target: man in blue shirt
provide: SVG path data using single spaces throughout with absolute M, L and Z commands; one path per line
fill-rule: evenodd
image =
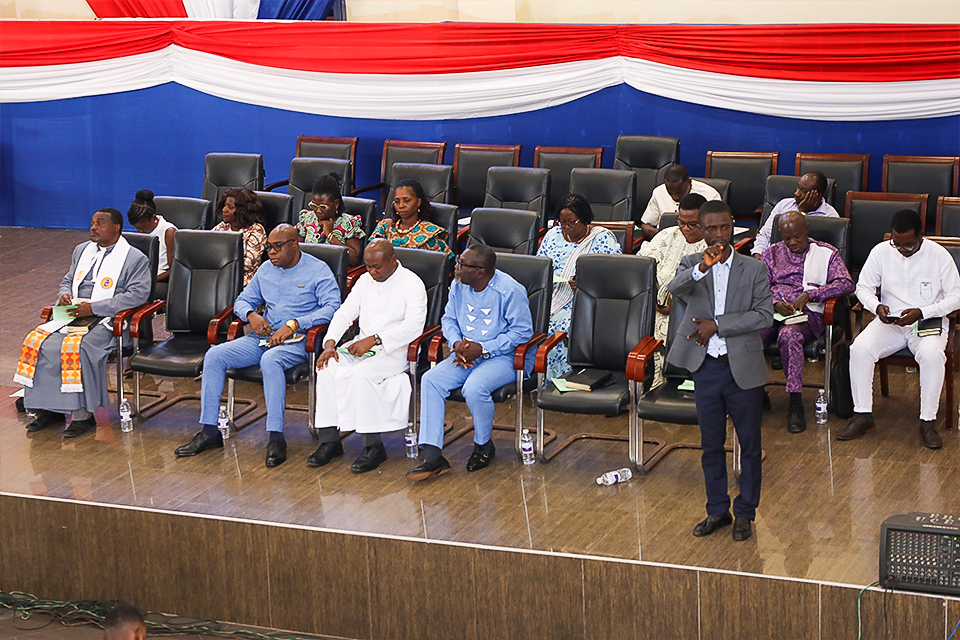
M 491 396 L 492 392 L 515 379 L 513 357 L 516 347 L 532 338 L 532 320 L 525 288 L 507 274 L 496 270 L 496 252 L 484 245 L 475 245 L 463 253 L 456 265 L 456 282 L 451 286 L 449 298 L 441 322 L 443 333 L 452 352 L 450 357 L 423 375 L 421 382 L 421 413 L 419 443 L 424 453 L 425 462 L 406 473 L 411 480 L 423 480 L 450 468 L 449 462 L 441 455 L 446 399 L 452 390 L 460 388 L 473 418 L 475 447 L 466 465 L 467 471 L 476 471 L 487 467 L 495 454 L 492 432 L 495 406 Z
M 235 302 L 234 315 L 246 319 L 253 331 L 241 338 L 211 347 L 205 356 L 202 381 L 200 422 L 202 429 L 189 443 L 175 450 L 178 457 L 194 456 L 206 450 L 224 446 L 217 426 L 219 407 L 227 369 L 259 365 L 262 372 L 269 439 L 266 460 L 266 467 L 276 467 L 286 461 L 286 444 L 283 433 L 286 385 L 284 371 L 307 360 L 303 337 L 310 327 L 329 322 L 340 304 L 340 292 L 331 270 L 324 262 L 300 251 L 296 229 L 284 223 L 271 230 L 266 247 L 270 261 L 263 263 Z M 255 311 L 262 305 L 266 305 L 263 315 Z

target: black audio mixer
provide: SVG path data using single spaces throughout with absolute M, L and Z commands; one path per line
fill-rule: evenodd
M 948 595 L 960 595 L 960 516 L 929 513 L 913 513 L 889 517 L 882 525 L 880 548 L 880 584 L 886 588 L 929 592 Z

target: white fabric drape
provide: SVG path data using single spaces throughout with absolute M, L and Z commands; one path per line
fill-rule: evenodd
M 260 0 L 181 0 L 189 18 L 208 19 L 257 19 L 259 8 Z

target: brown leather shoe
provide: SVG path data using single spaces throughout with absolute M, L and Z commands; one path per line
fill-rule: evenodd
M 919 430 L 922 443 L 928 448 L 936 450 L 942 448 L 943 444 L 940 436 L 935 429 L 935 423 L 932 421 L 921 421 Z
M 875 432 L 876 426 L 873 419 L 864 414 L 855 414 L 845 427 L 836 433 L 837 439 L 843 441 L 852 440 L 860 437 L 867 433 Z

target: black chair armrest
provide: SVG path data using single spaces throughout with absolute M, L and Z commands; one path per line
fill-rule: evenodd
M 545 340 L 538 348 L 534 366 L 535 373 L 546 374 L 546 362 L 548 353 L 567 336 L 567 332 L 557 332 Z

